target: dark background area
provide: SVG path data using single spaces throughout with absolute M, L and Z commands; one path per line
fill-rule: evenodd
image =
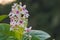
M 60 0 L 17 0 L 16 3 L 22 2 L 22 3 L 27 5 L 27 9 L 28 9 L 30 15 L 29 20 L 29 26 L 32 26 L 32 29 L 41 30 L 45 31 L 51 35 L 51 38 L 47 40 L 57 39 L 55 40 L 60 40 Z M 11 10 L 11 6 L 12 6 L 14 2 L 10 4 L 9 4 L 2 6 L 4 5 L 0 5 L 0 15 L 8 14 L 6 15 L 8 15 Z M 5 23 L 9 23 L 9 18 L 6 18 L 6 19 L 1 22 Z

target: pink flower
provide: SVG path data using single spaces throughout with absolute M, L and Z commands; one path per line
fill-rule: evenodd
M 20 11 L 16 11 L 17 15 L 19 12 Z
M 20 24 L 24 23 L 22 22 L 24 21 L 20 20 Z
M 30 28 L 25 28 L 26 33 L 27 32 L 30 32 L 32 27 L 28 27 Z

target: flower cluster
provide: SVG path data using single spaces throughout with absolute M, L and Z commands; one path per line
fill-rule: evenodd
M 26 5 L 23 5 L 23 7 L 21 1 L 20 4 L 14 3 L 14 6 L 13 4 L 12 9 L 10 13 L 9 14 L 10 20 L 10 24 L 11 28 L 10 26 L 10 31 L 14 31 L 16 36 L 19 36 L 17 37 L 18 39 L 20 35 L 20 38 L 22 34 L 23 36 L 24 32 L 29 32 L 31 30 L 31 26 L 30 28 L 27 28 L 28 23 L 28 19 L 29 15 L 27 8 L 26 10 Z M 17 34 L 19 35 L 16 35 Z
M 20 5 L 19 5 L 15 3 L 12 7 L 12 9 L 9 15 L 10 19 L 11 30 L 15 29 L 13 28 L 17 26 L 22 27 L 26 27 L 28 23 L 28 18 L 29 16 L 27 8 L 26 10 L 26 5 L 22 6 L 22 3 L 20 1 Z

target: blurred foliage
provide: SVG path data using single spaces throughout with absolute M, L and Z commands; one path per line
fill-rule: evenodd
M 0 23 L 0 40 L 17 40 L 14 36 L 14 32 L 13 34 L 11 30 L 10 32 L 10 25 L 5 23 Z M 31 37 L 32 35 L 32 40 L 44 40 L 50 37 L 51 36 L 47 33 L 43 31 L 39 30 L 32 30 L 30 33 Z M 29 40 L 26 38 L 29 38 L 25 36 L 24 35 L 23 40 Z M 38 32 L 38 33 L 37 34 L 37 32 Z M 20 38 L 20 40 L 21 40 L 21 39 Z
M 0 21 L 1 21 L 8 17 L 8 15 L 0 15 Z
M 53 38 L 57 39 L 55 40 L 60 40 L 60 31 L 59 33 L 60 27 L 60 0 L 19 0 L 15 1 L 18 3 L 19 2 L 24 2 L 22 3 L 27 5 L 27 9 L 28 9 L 30 14 L 29 21 L 29 26 L 32 25 L 33 29 L 36 29 L 45 31 L 49 33 L 52 37 L 50 40 Z M 10 4 L 4 6 L 0 5 L 0 15 L 5 14 L 9 14 L 10 10 L 11 10 L 11 6 L 12 6 L 14 2 Z M 2 22 L 6 22 L 9 23 L 8 19 L 9 21 L 9 18 L 5 20 Z

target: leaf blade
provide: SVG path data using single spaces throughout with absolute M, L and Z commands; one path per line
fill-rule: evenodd
M 29 33 L 32 35 L 33 35 L 37 36 L 40 40 L 44 40 L 50 38 L 50 35 L 47 33 L 43 31 L 39 30 L 33 30 Z
M 0 21 L 1 21 L 8 17 L 8 15 L 0 15 Z

